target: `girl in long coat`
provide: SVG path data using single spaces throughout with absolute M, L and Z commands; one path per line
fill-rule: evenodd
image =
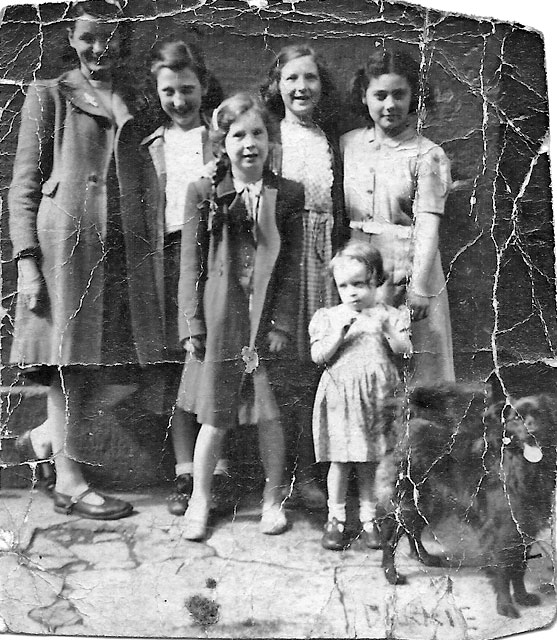
M 213 136 L 221 148 L 215 178 L 201 180 L 190 185 L 186 207 L 186 221 L 182 235 L 182 262 L 179 287 L 180 336 L 204 363 L 192 403 L 202 426 L 195 446 L 193 495 L 185 515 L 184 537 L 195 540 L 205 537 L 210 504 L 212 474 L 226 430 L 238 422 L 258 425 L 260 450 L 266 475 L 261 531 L 267 534 L 280 534 L 286 529 L 286 518 L 282 506 L 282 478 L 284 462 L 284 443 L 279 411 L 274 392 L 273 359 L 284 356 L 295 335 L 301 253 L 303 194 L 301 185 L 275 176 L 263 168 L 268 154 L 269 120 L 266 110 L 248 94 L 238 94 L 224 102 L 213 115 Z
M 72 435 L 95 382 L 113 372 L 122 373 L 123 367 L 110 367 L 99 372 L 98 365 L 145 364 L 162 360 L 161 302 L 157 294 L 149 225 L 142 213 L 140 179 L 135 167 L 139 142 L 134 125 L 134 93 L 118 78 L 117 67 L 124 42 L 116 22 L 123 16 L 116 4 L 97 1 L 77 3 L 72 9 L 75 20 L 68 32 L 70 45 L 78 55 L 80 67 L 55 79 L 31 84 L 23 109 L 12 184 L 9 191 L 10 230 L 18 272 L 18 300 L 11 360 L 21 366 L 46 365 L 50 384 L 48 396 L 48 434 L 57 472 L 56 489 L 53 494 L 55 510 L 97 519 L 116 519 L 131 513 L 130 504 L 92 492 L 84 479 Z M 28 444 L 33 445 L 33 437 L 27 434 Z

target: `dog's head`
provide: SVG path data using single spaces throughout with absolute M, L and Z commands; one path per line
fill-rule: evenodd
M 504 448 L 511 452 L 519 452 L 528 462 L 537 463 L 545 457 L 554 460 L 556 455 L 557 439 L 557 399 L 546 394 L 541 394 L 497 403 L 489 407 L 484 416 L 485 432 L 485 441 L 488 446 L 498 450 Z

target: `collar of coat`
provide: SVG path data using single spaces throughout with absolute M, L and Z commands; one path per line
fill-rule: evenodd
M 236 188 L 235 188 L 231 172 L 228 171 L 221 182 L 217 186 L 217 199 L 223 199 L 230 196 L 236 196 Z M 271 170 L 265 170 L 263 174 L 263 188 L 277 189 L 278 178 Z
M 112 115 L 107 112 L 101 102 L 95 95 L 94 90 L 80 70 L 81 69 L 75 69 L 62 75 L 59 79 L 58 84 L 61 92 L 64 96 L 67 99 L 79 109 L 92 115 L 112 119 Z M 113 78 L 112 91 L 118 95 L 129 110 L 134 98 L 133 90 L 122 82 L 117 75 Z M 129 120 L 133 118 L 132 113 L 128 111 L 124 118 L 120 118 L 118 123 L 119 127 Z
M 141 143 L 141 146 L 148 147 L 152 157 L 155 162 L 160 159 L 163 167 L 164 165 L 163 149 L 165 125 L 161 125 L 152 133 L 144 138 Z M 204 128 L 202 133 L 203 163 L 207 164 L 213 160 L 212 145 L 209 139 L 209 134 L 207 128 Z

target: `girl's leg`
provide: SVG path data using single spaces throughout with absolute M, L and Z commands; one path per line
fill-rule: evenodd
M 207 424 L 202 424 L 195 445 L 193 465 L 194 473 L 194 479 L 192 496 L 185 515 L 184 537 L 191 540 L 202 540 L 206 534 L 207 523 L 211 506 L 211 489 L 213 473 L 217 464 L 226 430 Z
M 285 444 L 282 423 L 278 420 L 263 420 L 258 423 L 259 446 L 261 458 L 265 473 L 265 485 L 263 495 L 263 511 L 260 526 L 261 532 L 270 535 L 282 534 L 287 528 L 287 521 L 282 505 L 283 496 L 282 489 L 284 480 L 285 462 Z
M 199 428 L 195 415 L 185 411 L 179 407 L 175 407 L 170 423 L 172 444 L 176 461 L 175 470 L 176 477 L 175 484 L 175 491 L 168 497 L 167 504 L 168 509 L 171 514 L 180 516 L 184 515 L 190 499 L 193 487 L 193 456 L 195 443 Z
M 359 498 L 359 509 L 360 521 L 362 525 L 362 536 L 367 547 L 377 549 L 381 548 L 380 540 L 375 526 L 376 508 L 374 486 L 375 473 L 377 464 L 368 462 L 356 464 L 358 478 Z
M 328 500 L 328 517 L 321 543 L 324 548 L 332 550 L 341 550 L 345 548 L 345 543 L 346 499 L 348 484 L 350 463 L 331 462 L 327 478 Z
M 117 519 L 129 515 L 133 508 L 129 503 L 100 495 L 91 490 L 83 475 L 82 466 L 74 446 L 75 428 L 81 417 L 86 385 L 89 381 L 87 372 L 69 369 L 60 373 L 51 384 L 48 394 L 47 403 L 52 448 L 56 470 L 56 483 L 54 495 L 55 510 L 69 514 L 73 512 L 84 517 L 96 519 Z

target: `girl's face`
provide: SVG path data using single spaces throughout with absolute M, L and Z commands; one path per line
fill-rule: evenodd
M 311 120 L 314 111 L 321 97 L 321 82 L 318 68 L 312 56 L 307 55 L 291 60 L 285 64 L 281 71 L 279 89 L 285 108 L 285 117 L 301 120 Z
M 267 158 L 269 147 L 269 142 L 267 128 L 260 114 L 256 111 L 251 109 L 240 116 L 232 123 L 224 141 L 224 149 L 230 160 L 233 176 L 245 182 L 257 182 L 262 176 L 264 164 Z
M 201 125 L 200 112 L 202 99 L 206 93 L 206 89 L 201 85 L 195 72 L 189 68 L 185 68 L 178 71 L 174 71 L 166 67 L 162 67 L 158 72 L 156 77 L 157 85 L 157 91 L 161 106 L 164 111 L 175 125 L 186 131 Z
M 342 303 L 357 312 L 375 305 L 376 299 L 376 291 L 375 278 L 371 277 L 366 268 L 366 265 L 359 261 L 351 258 L 345 258 L 336 263 L 333 271 L 333 275 Z
M 85 15 L 76 20 L 73 27 L 68 30 L 69 44 L 76 52 L 80 62 L 82 72 L 87 76 L 99 79 L 109 77 L 111 72 L 118 62 L 120 54 L 120 38 L 118 34 L 116 25 L 98 22 L 93 16 Z
M 406 78 L 397 74 L 389 73 L 371 79 L 362 101 L 367 107 L 377 130 L 389 137 L 393 137 L 402 132 L 407 125 L 410 105 L 412 98 L 411 88 Z

